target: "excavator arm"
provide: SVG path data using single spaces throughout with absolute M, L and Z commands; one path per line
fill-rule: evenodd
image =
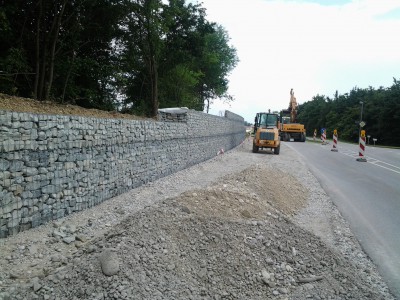
M 294 93 L 293 89 L 291 89 L 290 94 L 291 97 L 290 98 L 289 108 L 288 109 L 290 113 L 291 123 L 296 123 L 297 121 L 297 109 L 298 105 L 296 99 L 296 97 L 294 97 Z

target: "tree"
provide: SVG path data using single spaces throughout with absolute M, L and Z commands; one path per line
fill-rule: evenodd
M 0 91 L 26 97 L 33 97 L 40 100 L 50 100 L 73 103 L 86 107 L 93 107 L 103 109 L 121 109 L 154 117 L 157 113 L 159 106 L 178 105 L 203 110 L 206 102 L 208 110 L 211 99 L 218 97 L 233 101 L 226 92 L 228 86 L 227 75 L 237 63 L 236 50 L 228 45 L 229 39 L 227 32 L 221 27 L 206 20 L 205 10 L 198 4 L 186 4 L 184 0 L 171 0 L 167 3 L 161 0 L 0 0 L 2 4 L 0 8 Z
M 195 63 L 195 61 L 199 55 L 198 43 L 201 38 L 199 32 L 199 24 L 204 23 L 204 12 L 198 4 L 190 4 L 186 5 L 184 0 L 170 0 L 168 6 L 164 7 L 162 14 L 166 28 L 162 58 L 159 65 L 160 83 L 160 105 L 165 107 L 172 106 L 185 106 L 196 109 L 201 110 L 200 100 L 196 92 L 196 88 L 199 83 L 202 74 Z
M 361 101 L 363 102 L 364 109 L 363 120 L 367 124 L 365 128 L 367 134 L 378 139 L 381 144 L 387 145 L 400 146 L 400 82 L 394 78 L 392 87 L 387 88 L 381 87 L 377 89 L 370 87 L 366 89 L 354 88 L 348 93 L 341 95 L 337 93 L 332 101 L 328 97 L 316 95 L 311 101 L 306 102 L 299 107 L 299 121 L 306 125 L 308 135 L 315 128 L 325 127 L 329 130 L 337 129 L 342 140 L 358 141 Z
M 0 23 L 6 34 L 1 36 L 0 55 L 0 68 L 5 71 L 4 65 L 8 67 L 4 73 L 11 73 L 14 78 L 13 83 L 9 80 L 2 80 L 0 86 L 2 91 L 15 90 L 18 95 L 26 97 L 32 97 L 42 100 L 60 99 L 72 102 L 83 102 L 91 106 L 102 106 L 103 101 L 110 98 L 109 87 L 112 82 L 112 78 L 107 72 L 112 64 L 111 43 L 117 32 L 114 24 L 118 24 L 119 15 L 121 10 L 117 0 L 57 0 L 53 1 L 37 0 L 4 1 L 2 8 L 3 22 Z M 92 80 L 84 80 L 90 77 Z
M 162 37 L 164 36 L 165 30 L 162 21 L 161 12 L 164 4 L 159 0 L 137 0 L 126 2 L 128 12 L 122 25 L 125 33 L 123 42 L 125 62 L 126 62 L 125 69 L 127 72 L 131 67 L 134 71 L 132 75 L 128 75 L 128 81 L 133 87 L 127 89 L 127 96 L 138 107 L 138 102 L 143 101 L 149 101 L 150 105 L 144 112 L 151 116 L 156 116 L 159 107 L 158 94 L 159 77 L 158 76 L 158 67 L 160 59 L 160 55 L 163 45 Z M 144 87 L 146 92 L 142 92 Z
M 235 48 L 229 46 L 229 36 L 223 27 L 213 24 L 213 32 L 209 33 L 204 36 L 205 40 L 204 46 L 202 50 L 202 55 L 200 58 L 200 70 L 203 75 L 198 87 L 201 101 L 205 104 L 207 113 L 208 113 L 212 99 L 221 98 L 228 102 L 233 101 L 233 97 L 227 94 L 228 86 L 228 82 L 227 77 L 230 72 L 236 65 L 238 61 Z

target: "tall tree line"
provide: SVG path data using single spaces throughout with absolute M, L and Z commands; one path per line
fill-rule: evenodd
M 50 100 L 109 110 L 117 110 L 150 116 L 155 116 L 159 107 L 184 106 L 199 110 L 208 109 L 213 98 L 223 98 L 228 101 L 234 100 L 227 92 L 228 88 L 227 76 L 236 65 L 238 61 L 236 49 L 230 45 L 228 33 L 218 24 L 207 21 L 205 9 L 199 4 L 188 4 L 183 0 L 171 0 L 167 2 L 159 0 L 0 0 L 0 92 L 43 100 Z
M 394 78 L 392 86 L 387 88 L 383 87 L 376 89 L 371 87 L 363 89 L 355 87 L 348 93 L 341 95 L 336 92 L 332 98 L 322 95 L 316 95 L 309 101 L 299 106 L 298 120 L 306 126 L 308 135 L 312 135 L 315 128 L 319 133 L 321 128 L 326 128 L 328 136 L 333 134 L 333 130 L 337 128 L 340 139 L 354 142 L 358 141 L 359 125 L 362 109 L 363 113 L 363 120 L 366 124 L 365 129 L 367 135 L 370 135 L 370 143 L 373 143 L 371 138 L 376 138 L 378 144 L 396 146 L 400 146 L 400 81 Z

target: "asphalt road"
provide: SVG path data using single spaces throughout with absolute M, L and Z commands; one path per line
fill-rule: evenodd
M 303 143 L 297 142 L 285 142 L 285 144 L 303 156 L 310 169 L 320 182 L 324 189 L 349 223 L 353 232 L 366 252 L 378 267 L 393 294 L 400 300 L 400 149 L 390 149 L 366 147 L 365 156 L 368 162 L 357 162 L 359 146 L 352 144 L 347 144 L 338 142 L 338 152 L 332 152 L 332 142 L 327 145 L 310 142 Z

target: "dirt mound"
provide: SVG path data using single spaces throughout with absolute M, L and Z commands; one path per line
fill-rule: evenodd
M 266 166 L 257 165 L 247 169 L 237 174 L 227 176 L 222 179 L 223 184 L 217 184 L 210 186 L 205 189 L 192 191 L 184 193 L 177 201 L 188 208 L 189 210 L 203 215 L 234 220 L 244 218 L 262 219 L 269 210 L 275 208 L 290 216 L 305 206 L 307 202 L 308 192 L 294 177 L 273 168 Z
M 370 283 L 359 276 L 359 270 L 347 260 L 327 246 L 320 238 L 294 224 L 283 210 L 292 215 L 307 203 L 308 191 L 294 177 L 265 165 L 258 164 L 238 173 L 228 175 L 203 189 L 193 189 L 173 198 L 166 199 L 128 216 L 118 225 L 113 227 L 104 235 L 82 243 L 69 247 L 70 251 L 60 251 L 53 253 L 47 266 L 32 264 L 29 276 L 10 273 L 10 279 L 15 280 L 3 295 L 5 299 L 104 299 L 310 299 L 386 299 L 379 291 L 371 287 Z M 62 237 L 54 237 L 49 244 L 60 250 L 59 243 L 64 244 Z M 64 227 L 66 231 L 71 231 L 71 224 L 57 224 L 57 233 Z M 110 265 L 114 275 L 104 271 L 104 264 Z M 86 227 L 72 229 L 82 233 Z M 24 249 L 25 256 L 29 256 L 28 249 Z M 112 255 L 112 261 L 103 261 Z M 278 187 L 280 192 L 273 193 Z M 271 172 L 278 176 L 272 177 Z
M 5 110 L 17 112 L 29 112 L 39 114 L 62 115 L 69 115 L 90 117 L 99 118 L 128 119 L 140 120 L 141 119 L 146 119 L 146 118 L 129 114 L 123 114 L 113 111 L 106 111 L 95 109 L 87 109 L 79 106 L 67 104 L 62 104 L 54 102 L 46 101 L 38 101 L 33 99 L 11 96 L 0 93 L 0 110 Z

